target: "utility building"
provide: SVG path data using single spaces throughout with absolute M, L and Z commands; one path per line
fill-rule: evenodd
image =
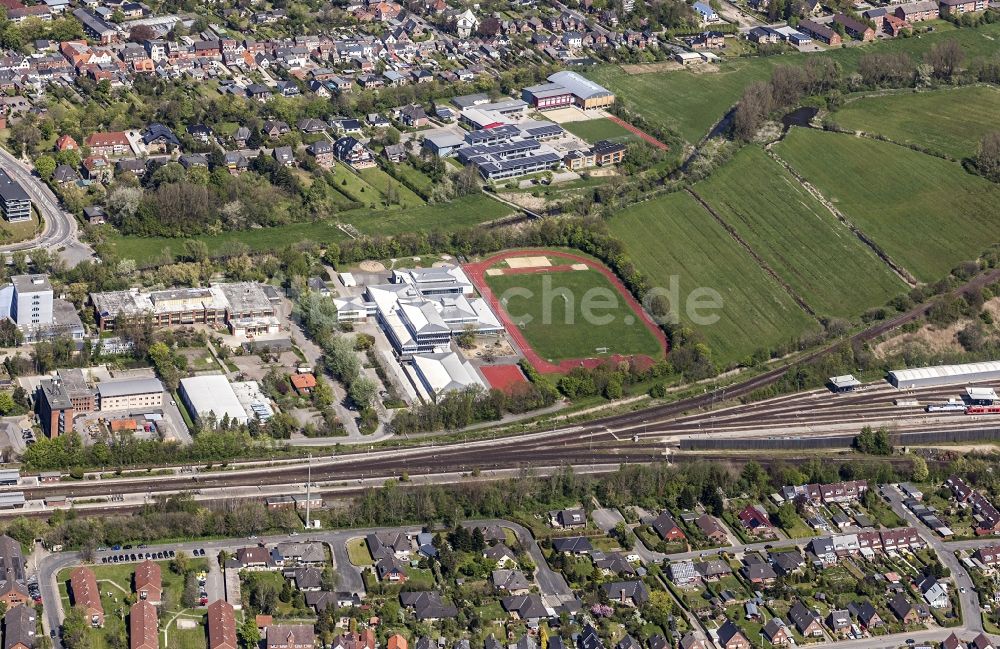
M 983 362 L 953 365 L 946 365 L 890 371 L 887 378 L 890 384 L 897 388 L 905 389 L 973 383 L 989 381 L 1000 381 L 1000 361 L 988 361 Z

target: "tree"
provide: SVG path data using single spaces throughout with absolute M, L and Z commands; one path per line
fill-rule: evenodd
M 34 164 L 36 170 L 41 178 L 45 180 L 51 179 L 55 171 L 57 164 L 53 157 L 48 155 L 42 155 L 35 159 Z
M 892 454 L 894 449 L 890 442 L 887 430 L 884 427 L 874 431 L 870 426 L 865 426 L 855 438 L 853 445 L 856 450 L 864 454 L 885 456 Z
M 62 626 L 62 644 L 69 649 L 90 649 L 91 645 L 89 631 L 89 624 L 82 610 L 77 607 L 72 607 L 66 613 Z
M 156 32 L 151 26 L 145 25 L 139 25 L 132 27 L 129 33 L 129 41 L 136 43 L 142 43 L 146 41 L 154 39 L 156 36 Z
M 751 84 L 747 87 L 734 113 L 732 127 L 734 137 L 739 140 L 748 141 L 752 139 L 774 107 L 771 85 L 767 82 L 759 81 Z
M 238 629 L 238 636 L 242 649 L 257 649 L 261 640 L 259 629 L 256 622 L 255 616 L 251 615 L 244 615 L 243 620 Z
M 370 407 L 373 403 L 378 393 L 378 385 L 373 380 L 366 377 L 359 377 L 350 383 L 349 391 L 349 395 L 352 401 L 361 409 Z
M 965 55 L 961 45 L 954 38 L 939 43 L 935 43 L 925 55 L 925 60 L 931 67 L 936 78 L 947 80 L 951 80 L 955 72 L 964 59 Z
M 975 159 L 976 167 L 981 175 L 994 182 L 1000 182 L 1000 131 L 992 131 L 984 135 L 980 141 Z
M 912 480 L 916 482 L 925 482 L 929 477 L 929 470 L 926 462 L 921 456 L 914 456 L 913 459 L 912 476 Z
M 15 409 L 16 405 L 11 392 L 0 392 L 0 415 L 6 415 Z

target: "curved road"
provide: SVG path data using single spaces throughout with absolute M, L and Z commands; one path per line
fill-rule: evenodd
M 73 265 L 93 256 L 93 251 L 86 245 L 78 241 L 77 236 L 78 227 L 75 217 L 62 209 L 56 196 L 46 184 L 32 174 L 31 170 L 7 150 L 0 148 L 0 167 L 22 186 L 30 197 L 34 206 L 44 222 L 42 233 L 34 239 L 0 246 L 0 253 L 8 253 L 16 251 L 28 251 L 39 248 L 44 248 L 52 252 L 58 251 L 68 264 Z

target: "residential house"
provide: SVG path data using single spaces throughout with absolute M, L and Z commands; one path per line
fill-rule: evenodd
M 151 123 L 142 135 L 142 141 L 145 146 L 147 151 L 151 153 L 163 153 L 179 146 L 179 141 L 175 134 L 168 128 L 160 123 Z
M 731 620 L 727 620 L 717 631 L 720 645 L 723 649 L 750 649 L 751 645 L 748 639 L 742 631 Z
M 839 637 L 843 637 L 849 634 L 851 629 L 852 623 L 850 611 L 841 609 L 842 610 L 831 610 L 826 619 L 827 626 L 834 635 Z
M 901 593 L 897 593 L 888 603 L 888 607 L 899 620 L 905 624 L 914 624 L 920 621 L 923 617 L 920 610 L 913 604 Z
M 942 16 L 957 15 L 985 10 L 987 4 L 987 0 L 940 0 L 940 11 Z
M 587 513 L 582 509 L 567 509 L 550 513 L 550 519 L 554 527 L 559 527 L 565 529 L 574 529 L 586 527 L 587 523 Z
M 307 147 L 308 154 L 312 155 L 317 165 L 324 169 L 331 169 L 334 165 L 334 146 L 332 142 L 325 138 L 315 142 Z
M 16 606 L 4 613 L 3 620 L 4 649 L 33 649 L 35 645 L 37 622 L 37 618 L 34 607 L 28 606 Z
M 540 595 L 534 594 L 527 595 L 513 595 L 501 598 L 501 607 L 515 619 L 530 623 L 536 622 L 549 616 Z
M 737 518 L 750 533 L 760 537 L 773 537 L 775 534 L 774 527 L 770 520 L 768 514 L 761 505 L 747 505 L 738 513 Z
M 382 154 L 389 162 L 398 163 L 404 162 L 407 158 L 407 150 L 405 145 L 400 143 L 401 144 L 391 144 L 384 147 Z
M 555 538 L 551 541 L 553 550 L 557 552 L 576 555 L 589 553 L 593 551 L 593 546 L 587 538 L 583 537 L 564 537 L 562 538 Z
M 394 583 L 403 583 L 408 579 L 403 564 L 393 556 L 389 556 L 381 559 L 376 563 L 375 568 L 379 580 Z
M 315 637 L 313 625 L 276 625 L 272 624 L 266 628 L 265 649 L 315 649 Z
M 74 569 L 70 574 L 70 583 L 69 588 L 73 605 L 81 610 L 86 620 L 94 627 L 104 627 L 104 612 L 100 597 L 100 592 L 93 572 L 89 567 L 81 566 Z
M 601 589 L 608 599 L 616 603 L 636 607 L 640 607 L 649 600 L 649 594 L 643 582 L 635 580 L 633 581 L 625 581 L 602 584 Z
M 527 595 L 530 591 L 530 583 L 522 570 L 516 570 L 498 569 L 491 572 L 491 580 L 496 590 L 511 595 Z
M 833 47 L 842 45 L 842 39 L 839 33 L 833 29 L 825 25 L 816 22 L 812 20 L 807 19 L 799 22 L 797 29 Z
M 880 628 L 884 626 L 884 622 L 873 605 L 868 600 L 858 605 L 855 605 L 855 615 L 862 628 L 869 630 Z
M 708 514 L 704 514 L 696 519 L 696 524 L 701 533 L 711 542 L 716 545 L 721 545 L 728 544 L 728 535 L 718 520 Z
M 864 42 L 869 42 L 874 40 L 875 36 L 875 30 L 865 23 L 845 14 L 840 13 L 834 16 L 834 22 L 843 26 L 846 32 L 853 37 Z
M 927 604 L 933 608 L 938 609 L 945 609 L 950 607 L 950 601 L 946 586 L 931 575 L 927 575 L 918 582 L 918 586 Z
M 444 601 L 439 593 L 431 591 L 420 591 L 418 592 L 404 592 L 399 594 L 400 604 L 405 608 L 411 609 L 418 620 L 431 622 L 448 618 L 455 618 L 458 613 L 457 607 Z
M 140 600 L 145 600 L 155 605 L 159 604 L 162 598 L 162 590 L 161 569 L 159 564 L 146 560 L 136 566 L 134 577 L 134 583 L 135 591 Z
M 125 132 L 117 131 L 119 132 L 106 132 L 94 133 L 86 137 L 83 145 L 90 149 L 91 155 L 118 156 L 123 155 L 131 150 L 131 146 Z
M 131 607 L 129 615 L 129 635 L 130 649 L 159 649 L 159 634 L 157 610 L 153 604 L 145 600 L 139 600 Z
M 278 146 L 273 149 L 272 154 L 275 160 L 280 164 L 287 167 L 292 167 L 295 163 L 295 159 L 294 152 L 291 146 Z
M 685 535 L 681 529 L 670 514 L 664 511 L 650 523 L 655 532 L 665 541 L 670 542 L 681 541 L 685 539 Z
M 339 160 L 347 164 L 356 169 L 367 168 L 376 166 L 371 151 L 363 144 L 353 136 L 344 136 L 337 140 L 334 145 L 335 154 Z
M 272 138 L 276 138 L 289 133 L 291 129 L 287 123 L 281 120 L 266 120 L 263 125 L 262 131 L 265 136 Z
M 788 615 L 789 620 L 795 627 L 802 636 L 809 637 L 822 637 L 824 633 L 820 617 L 815 611 L 810 610 L 803 605 L 801 601 L 796 601 L 789 610 Z
M 671 563 L 668 568 L 668 574 L 671 581 L 680 588 L 694 583 L 699 579 L 699 575 L 692 561 L 688 560 L 679 562 Z
M 498 568 L 504 568 L 510 565 L 517 565 L 516 555 L 503 543 L 499 543 L 486 549 L 483 553 L 484 558 L 494 562 Z
M 233 605 L 223 599 L 219 599 L 209 605 L 207 609 L 208 643 L 210 649 L 238 649 L 235 618 Z
M 792 641 L 792 635 L 781 618 L 774 616 L 763 626 L 763 634 L 774 647 L 785 647 L 790 645 Z

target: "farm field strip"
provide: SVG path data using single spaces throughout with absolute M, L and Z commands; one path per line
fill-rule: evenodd
M 803 188 L 793 176 L 756 146 L 747 146 L 707 180 L 697 184 L 694 189 L 736 232 L 739 237 L 818 314 L 842 317 L 855 317 L 871 307 L 880 305 L 906 288 L 902 280 L 824 206 Z M 865 277 L 865 282 L 858 282 L 857 277 Z
M 632 261 L 654 287 L 670 288 L 672 281 L 678 286 L 680 321 L 702 333 L 713 352 L 714 359 L 724 363 L 743 360 L 757 349 L 768 349 L 798 338 L 803 334 L 818 329 L 818 323 L 797 305 L 784 288 L 760 268 L 749 253 L 688 193 L 677 192 L 631 206 L 613 217 L 609 223 L 612 233 L 623 242 Z M 688 296 L 701 287 L 717 291 L 723 301 L 719 311 L 703 311 L 705 315 L 717 314 L 718 320 L 712 324 L 696 325 L 684 305 Z
M 1000 211 L 1000 187 L 967 172 L 958 164 L 893 144 L 848 135 L 794 127 L 781 143 L 775 144 L 774 151 L 812 184 L 854 224 L 869 236 L 894 259 L 921 281 L 934 281 L 944 276 L 959 262 L 977 258 L 991 242 L 1000 239 L 1000 224 L 995 217 Z
M 966 86 L 955 88 L 914 93 L 909 90 L 903 93 L 859 98 L 846 104 L 831 115 L 832 122 L 846 129 L 880 134 L 896 142 L 918 146 L 959 159 L 974 155 L 980 139 L 988 132 L 995 129 L 995 123 L 983 119 L 983 115 L 992 115 L 1000 111 L 1000 89 L 990 86 Z

